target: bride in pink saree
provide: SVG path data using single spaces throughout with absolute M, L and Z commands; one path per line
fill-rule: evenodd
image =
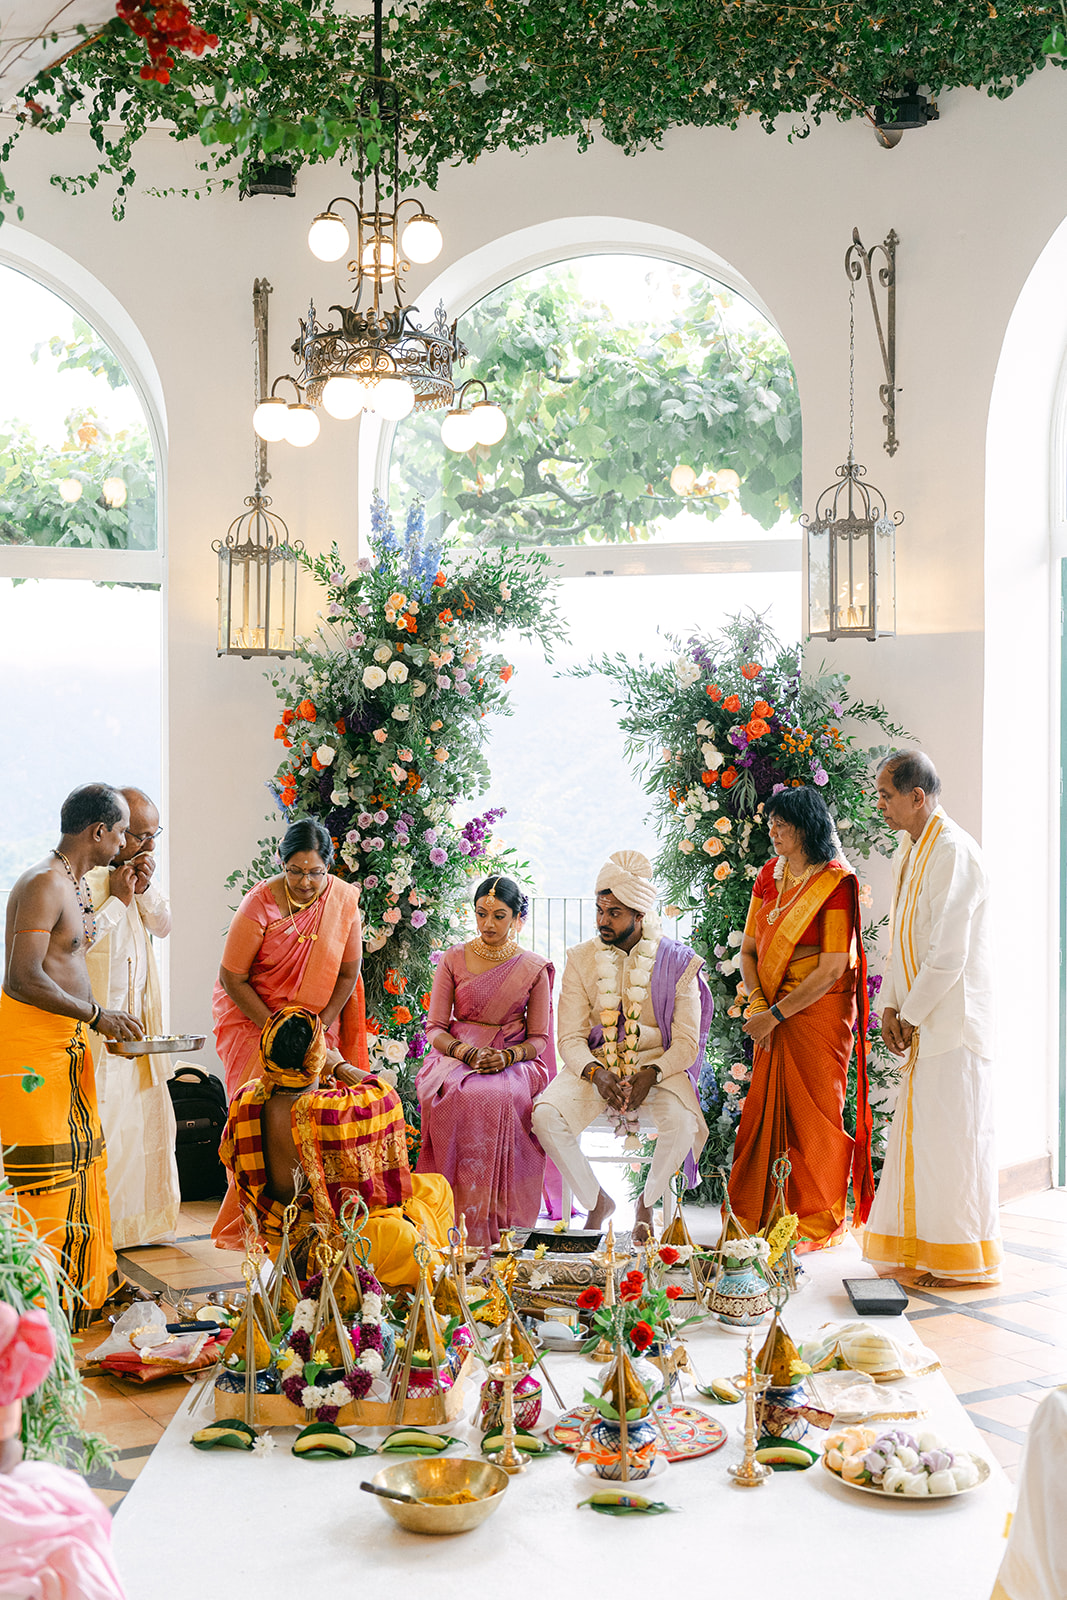
M 552 1018 L 553 967 L 544 957 L 519 949 L 515 938 L 526 910 L 525 899 L 512 879 L 487 879 L 475 893 L 475 910 L 479 932 L 475 939 L 446 950 L 437 968 L 426 1025 L 431 1047 L 417 1078 L 423 1141 L 416 1170 L 443 1174 L 454 1189 L 457 1215 L 464 1213 L 471 1243 L 492 1244 L 509 1227 L 536 1224 L 547 1162 L 531 1128 L 531 1105 L 556 1073 Z
M 321 1018 L 329 1046 L 358 1068 L 369 1070 L 362 980 L 359 975 L 362 950 L 358 887 L 330 874 L 334 846 L 323 826 L 312 819 L 300 819 L 289 826 L 279 848 L 283 873 L 257 885 L 241 901 L 228 932 L 213 998 L 214 1031 L 229 1100 L 260 1068 L 260 1035 L 265 1022 L 281 1007 L 298 1004 Z M 241 1248 L 244 1232 L 232 1182 L 212 1230 L 213 1241 L 222 1248 Z

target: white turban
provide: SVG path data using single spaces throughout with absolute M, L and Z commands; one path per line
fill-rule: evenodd
M 656 898 L 656 889 L 652 879 L 652 866 L 646 857 L 638 851 L 624 850 L 613 853 L 598 875 L 596 882 L 596 893 L 611 892 L 623 905 L 645 916 L 652 911 Z

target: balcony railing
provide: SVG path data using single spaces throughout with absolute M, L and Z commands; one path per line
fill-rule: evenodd
M 550 960 L 560 975 L 568 948 L 596 936 L 596 903 L 594 897 L 538 896 L 531 898 L 529 912 L 520 941 L 523 946 L 533 950 Z M 689 942 L 694 918 L 690 912 L 676 919 L 665 917 L 659 907 L 663 930 L 669 937 Z

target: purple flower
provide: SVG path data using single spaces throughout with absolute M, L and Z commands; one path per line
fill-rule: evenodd
M 380 824 L 384 824 L 389 820 L 387 811 L 380 809 L 374 814 L 374 820 Z
M 771 792 L 773 794 L 777 794 L 785 791 L 788 786 L 783 783 L 776 783 Z
M 727 736 L 729 740 L 737 749 L 742 750 L 746 747 L 749 741 L 746 733 L 739 727 L 734 727 L 729 732 Z
M 358 569 L 363 572 L 368 572 L 372 570 L 373 564 L 369 557 L 360 557 L 357 562 Z M 363 613 L 364 615 L 368 613 L 370 608 L 368 605 Z
M 366 642 L 366 635 L 360 631 L 358 631 L 349 637 L 349 646 L 354 649 L 362 647 Z
M 878 1013 L 873 1011 L 869 1013 L 869 1030 L 876 1033 L 880 1028 L 880 1017 Z
M 829 781 L 827 772 L 817 765 L 813 771 L 813 783 L 817 786 L 825 786 Z
M 422 928 L 427 922 L 428 918 L 426 912 L 421 909 L 417 909 L 412 913 L 411 920 L 411 926 L 414 928 Z
M 371 874 L 365 877 L 363 881 L 364 887 L 369 890 L 378 887 L 380 881 L 377 875 Z
M 868 998 L 872 998 L 879 993 L 883 982 L 883 978 L 881 974 L 870 974 L 867 979 Z
M 431 827 L 426 829 L 422 836 L 425 842 L 430 845 L 436 844 L 438 835 L 435 829 Z
M 831 704 L 831 708 L 835 714 L 840 716 L 843 711 L 843 707 L 841 703 L 832 700 Z
M 357 614 L 363 617 L 369 616 L 371 609 L 370 603 L 363 601 L 356 608 Z
M 345 575 L 343 571 L 334 571 L 329 576 L 329 582 L 335 586 L 340 585 L 343 581 Z
M 330 614 L 335 616 L 343 614 L 344 607 L 338 602 L 334 601 L 329 604 L 329 610 Z
M 408 829 L 412 826 L 414 819 L 410 813 L 405 812 L 400 814 L 400 820 Z
M 399 847 L 406 847 L 410 842 L 409 836 L 406 831 L 397 829 L 395 833 L 395 841 Z
M 455 667 L 453 670 L 453 675 L 457 683 L 457 685 L 467 677 L 466 669 L 462 667 Z
M 443 951 L 438 950 L 431 952 L 429 959 L 431 965 L 436 968 L 438 966 L 444 955 Z
M 437 676 L 436 681 L 438 688 L 447 689 L 450 685 L 450 681 L 446 674 L 441 674 Z
M 447 863 L 447 853 L 439 847 L 435 847 L 429 851 L 429 859 L 432 864 L 439 867 Z
M 461 853 L 467 855 L 471 853 L 473 847 L 470 841 L 466 837 L 461 837 L 458 843 L 458 848 Z
M 470 686 L 464 682 L 457 681 L 455 685 L 456 693 L 462 697 L 467 697 L 470 693 Z

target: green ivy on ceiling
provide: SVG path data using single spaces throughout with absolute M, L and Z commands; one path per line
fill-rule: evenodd
M 581 0 L 425 0 L 395 7 L 387 22 L 388 70 L 405 110 L 405 170 L 433 186 L 440 167 L 502 148 L 521 149 L 555 138 L 573 138 L 582 150 L 598 135 L 632 153 L 657 143 L 672 126 L 735 126 L 744 117 L 756 116 L 769 132 L 785 117 L 789 137 L 803 135 L 823 117 L 869 116 L 879 103 L 916 85 L 929 96 L 967 86 L 1004 99 L 1048 59 L 1067 66 L 1067 14 L 1061 4 L 999 5 L 992 0 L 924 0 L 878 7 L 865 0 L 790 6 L 759 0 L 629 0 L 601 7 Z M 174 139 L 197 141 L 196 174 L 186 193 L 239 181 L 247 162 L 271 158 L 300 165 L 339 157 L 356 162 L 361 143 L 376 161 L 381 130 L 366 93 L 372 58 L 370 17 L 349 14 L 329 0 L 265 0 L 261 3 L 203 0 L 193 7 L 196 22 L 221 40 L 213 54 L 179 59 L 167 86 L 139 78 L 144 46 L 117 19 L 26 90 L 23 120 L 0 149 L 0 171 L 23 127 L 60 133 L 72 117 L 87 121 L 99 158 L 86 173 L 53 177 L 66 190 L 94 188 L 105 176 L 117 180 L 116 217 L 136 180 L 134 149 L 148 128 L 169 124 Z M 0 206 L 15 200 L 0 176 Z

